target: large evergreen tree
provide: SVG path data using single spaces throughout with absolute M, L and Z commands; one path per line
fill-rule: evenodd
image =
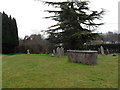
M 47 32 L 49 35 L 48 40 L 56 44 L 58 44 L 62 43 L 63 45 L 66 49 L 83 49 L 83 47 L 84 43 L 89 42 L 91 40 L 95 39 L 98 34 L 96 33 L 92 33 L 97 27 L 98 26 L 104 24 L 102 23 L 98 23 L 98 24 L 94 22 L 94 20 L 99 19 L 99 20 L 101 19 L 104 12 L 103 10 L 99 11 L 101 12 L 95 11 L 90 10 L 88 6 L 89 2 L 90 1 L 85 1 L 73 0 L 75 1 L 71 0 L 73 1 L 59 2 L 44 2 L 49 5 L 53 5 L 56 8 L 60 8 L 56 10 L 47 10 L 47 12 L 51 13 L 55 13 L 55 15 L 53 16 L 45 17 L 47 18 L 51 18 L 56 21 L 58 21 L 58 23 L 57 24 L 50 27 L 49 26 L 49 30 L 47 30 Z
M 18 37 L 18 31 L 17 27 L 16 20 L 10 16 L 8 18 L 8 15 L 3 12 L 2 17 L 2 53 L 9 54 L 10 53 L 14 53 L 14 50 L 17 45 L 18 47 L 19 42 Z

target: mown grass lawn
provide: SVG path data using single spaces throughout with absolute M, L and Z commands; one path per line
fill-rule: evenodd
M 68 62 L 66 56 L 61 58 L 53 57 L 52 57 L 49 55 L 32 55 L 34 54 L 30 55 L 22 54 L 20 55 L 3 55 L 3 88 L 117 88 L 118 86 L 118 56 L 110 56 L 112 55 L 102 56 L 98 55 L 98 59 L 97 60 L 98 64 L 96 65 L 85 65 L 74 63 Z

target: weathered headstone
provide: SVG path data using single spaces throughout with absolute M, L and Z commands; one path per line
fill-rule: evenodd
M 60 48 L 58 46 L 56 50 L 57 52 L 57 56 L 60 57 L 61 56 L 60 53 Z
M 104 54 L 104 50 L 103 46 L 100 47 L 101 53 L 103 56 Z
M 64 48 L 62 47 L 57 47 L 57 51 L 56 49 L 57 53 L 57 56 L 60 57 L 64 56 Z
M 55 50 L 53 48 L 53 54 L 55 54 Z
M 64 56 L 64 49 L 65 48 L 61 47 L 61 56 Z
M 27 54 L 30 54 L 29 48 L 27 51 Z
M 107 54 L 109 54 L 109 49 L 105 49 L 107 50 Z
M 100 48 L 98 48 L 98 53 L 101 53 Z

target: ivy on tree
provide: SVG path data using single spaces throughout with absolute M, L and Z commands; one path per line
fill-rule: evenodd
M 50 41 L 53 43 L 58 44 L 62 43 L 63 47 L 66 49 L 83 49 L 84 43 L 91 41 L 89 40 L 94 40 L 98 35 L 98 33 L 93 33 L 99 25 L 103 25 L 103 23 L 97 23 L 93 22 L 97 19 L 100 20 L 103 18 L 102 16 L 104 12 L 103 8 L 100 12 L 96 11 L 93 11 L 88 7 L 89 1 L 85 1 L 73 0 L 75 1 L 71 0 L 73 1 L 59 2 L 43 2 L 46 4 L 51 5 L 59 9 L 53 10 L 45 10 L 50 13 L 54 13 L 54 16 L 45 17 L 48 18 L 52 18 L 52 20 L 54 20 L 58 22 L 57 24 L 52 26 L 48 28 L 47 33 L 49 34 L 48 39 Z

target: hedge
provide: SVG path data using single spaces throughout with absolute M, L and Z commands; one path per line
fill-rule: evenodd
M 116 44 L 102 44 L 90 45 L 86 45 L 86 49 L 95 50 L 99 51 L 99 50 L 102 45 L 105 51 L 108 49 L 110 53 L 120 53 L 120 43 Z

